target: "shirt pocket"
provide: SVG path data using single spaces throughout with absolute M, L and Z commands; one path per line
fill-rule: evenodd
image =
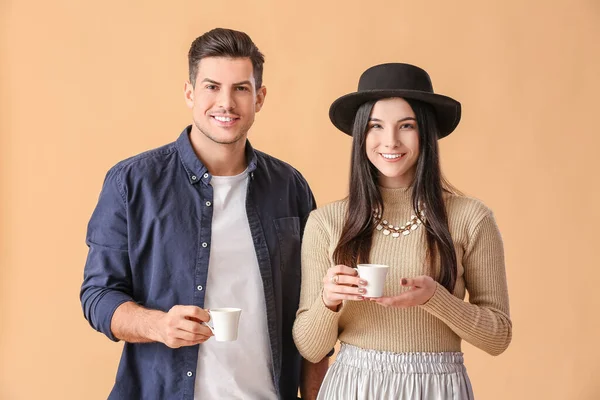
M 300 233 L 300 221 L 298 217 L 285 217 L 283 218 L 274 219 L 274 223 L 277 234 L 278 242 L 280 253 L 280 267 L 283 272 L 292 272 L 299 276 L 301 272 L 300 267 L 301 236 Z

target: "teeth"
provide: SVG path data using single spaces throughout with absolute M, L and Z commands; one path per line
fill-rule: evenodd
M 215 119 L 221 122 L 229 122 L 233 121 L 233 118 L 227 117 L 214 116 Z
M 381 153 L 382 156 L 387 159 L 395 159 L 401 157 L 401 154 L 385 154 Z

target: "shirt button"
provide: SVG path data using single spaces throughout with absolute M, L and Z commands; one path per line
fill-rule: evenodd
M 207 173 L 206 172 L 203 176 L 205 179 L 209 177 L 209 174 Z
M 192 177 L 191 175 L 191 179 L 194 181 L 197 180 L 197 176 L 193 175 Z
M 188 377 L 190 377 L 194 374 L 190 371 L 188 371 L 187 374 Z
M 203 242 L 202 245 L 203 248 L 205 248 L 209 245 L 205 242 Z
M 209 201 L 208 201 L 205 203 L 207 207 L 210 207 L 211 206 L 211 202 Z
M 197 289 L 200 291 L 204 290 L 202 289 L 204 288 L 200 285 L 196 287 L 198 288 Z

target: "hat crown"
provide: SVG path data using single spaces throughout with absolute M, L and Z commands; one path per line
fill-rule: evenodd
M 366 70 L 360 77 L 358 87 L 358 91 L 386 90 L 412 90 L 433 93 L 433 89 L 430 77 L 427 72 L 420 68 L 413 65 L 401 63 L 388 63 L 374 66 Z

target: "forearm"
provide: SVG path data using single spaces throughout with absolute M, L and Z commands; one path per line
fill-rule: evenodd
M 119 339 L 131 343 L 136 343 L 159 342 L 161 341 L 157 328 L 158 322 L 166 313 L 160 311 L 147 309 L 133 302 L 125 302 L 116 309 L 111 320 L 111 330 L 114 336 Z
M 437 284 L 436 292 L 432 298 L 421 307 L 448 325 L 455 333 L 468 342 L 492 355 L 499 355 L 508 347 L 512 338 L 512 324 L 508 315 L 499 310 L 489 307 L 484 307 L 466 302 L 449 293 L 445 288 Z
M 302 361 L 302 370 L 300 386 L 301 396 L 303 400 L 315 400 L 321 385 L 329 366 L 329 358 L 327 357 L 317 363 L 312 363 L 304 359 Z
M 464 277 L 466 289 L 469 294 L 469 303 L 455 296 L 438 283 L 433 297 L 421 307 L 441 320 L 463 339 L 492 355 L 497 355 L 505 351 L 512 339 L 512 323 L 509 316 L 509 302 L 505 268 L 503 244 L 500 233 L 492 214 L 488 212 L 471 230 L 468 245 L 463 256 Z
M 307 360 L 316 363 L 322 360 L 334 346 L 338 337 L 338 323 L 341 313 L 332 311 L 325 306 L 321 297 L 314 300 L 314 304 L 308 309 L 300 309 L 293 327 L 293 335 L 296 346 L 303 357 Z
M 329 234 L 315 214 L 311 214 L 305 229 L 302 245 L 302 283 L 299 307 L 293 329 L 293 335 L 296 346 L 300 353 L 306 360 L 316 363 L 321 361 L 335 345 L 338 337 L 338 323 L 341 312 L 340 308 L 335 311 L 326 307 L 322 299 L 323 279 L 331 265 L 328 254 Z

